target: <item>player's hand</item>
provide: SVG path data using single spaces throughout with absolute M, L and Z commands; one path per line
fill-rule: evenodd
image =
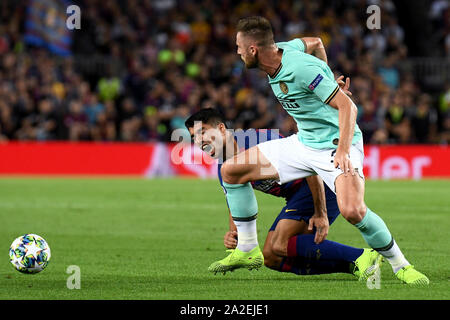
M 341 151 L 338 148 L 334 157 L 334 167 L 337 168 L 339 167 L 343 172 L 345 176 L 347 176 L 349 172 L 350 174 L 355 175 L 355 171 L 353 166 L 350 160 L 349 154 Z
M 345 76 L 341 75 L 336 80 L 340 88 L 346 95 L 351 96 L 352 96 L 352 92 L 349 91 L 350 83 L 350 79 L 348 76 L 345 80 L 345 82 L 343 81 L 344 77 Z
M 224 239 L 224 244 L 226 248 L 231 249 L 235 249 L 237 245 L 237 231 L 229 231 L 225 234 Z
M 309 223 L 308 230 L 312 230 L 315 226 L 316 230 L 314 241 L 317 245 L 323 242 L 326 238 L 328 234 L 329 226 L 329 222 L 327 216 L 318 216 L 314 215 L 310 218 Z

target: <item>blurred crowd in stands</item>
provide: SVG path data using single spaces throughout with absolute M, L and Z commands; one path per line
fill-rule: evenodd
M 234 28 L 239 18 L 251 15 L 263 15 L 271 21 L 277 41 L 286 41 L 296 37 L 319 36 L 326 47 L 329 63 L 336 76 L 343 75 L 351 78 L 350 91 L 359 110 L 357 121 L 363 132 L 366 143 L 450 143 L 450 83 L 443 83 L 438 92 L 429 93 L 410 72 L 402 70 L 398 65 L 409 57 L 404 28 L 398 23 L 396 7 L 392 1 L 289 1 L 175 0 L 79 1 L 82 15 L 80 30 L 73 30 L 72 56 L 59 57 L 42 48 L 26 45 L 23 40 L 27 1 L 7 1 L 0 2 L 0 141 L 16 140 L 131 141 L 170 141 L 172 131 L 183 127 L 185 118 L 202 107 L 215 107 L 221 110 L 232 128 L 279 128 L 285 135 L 296 132 L 296 126 L 276 100 L 264 74 L 257 70 L 246 70 L 236 51 Z M 438 56 L 450 59 L 450 8 L 448 2 L 437 0 L 430 6 L 429 23 L 442 34 Z M 382 12 L 381 29 L 368 30 L 366 7 L 371 3 L 379 4 Z

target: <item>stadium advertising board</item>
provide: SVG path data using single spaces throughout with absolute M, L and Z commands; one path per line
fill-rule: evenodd
M 152 143 L 147 144 L 139 143 L 128 144 L 117 143 L 22 143 L 14 142 L 0 145 L 0 174 L 39 175 L 116 175 L 153 177 L 158 176 L 186 176 L 207 178 L 217 176 L 215 161 L 203 154 L 200 150 L 193 146 L 186 148 L 178 148 L 176 144 Z M 410 145 L 406 146 L 365 146 L 364 173 L 368 179 L 412 179 L 450 177 L 450 167 L 445 163 L 450 157 L 450 149 L 444 146 L 420 145 Z

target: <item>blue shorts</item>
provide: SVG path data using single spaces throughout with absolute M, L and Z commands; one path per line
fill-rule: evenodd
M 287 200 L 286 205 L 281 211 L 275 220 L 269 231 L 274 231 L 279 221 L 283 219 L 302 220 L 309 224 L 309 220 L 314 213 L 314 207 L 313 200 L 311 195 L 305 196 L 305 192 L 301 187 L 292 197 Z M 340 214 L 335 195 L 331 190 L 326 187 L 325 189 L 327 206 L 327 213 L 330 226 Z

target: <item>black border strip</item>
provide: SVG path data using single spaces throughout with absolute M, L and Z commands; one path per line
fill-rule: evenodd
M 394 243 L 394 239 L 392 238 L 391 242 L 386 246 L 382 248 L 372 248 L 375 250 L 379 252 L 380 251 L 385 251 L 389 250 L 393 247 Z
M 161 319 L 252 319 L 256 320 L 263 319 L 289 319 L 301 310 L 303 316 L 311 316 L 316 317 L 320 312 L 320 318 L 329 317 L 334 319 L 338 314 L 348 318 L 349 312 L 354 313 L 360 312 L 365 313 L 369 310 L 385 310 L 390 309 L 394 314 L 398 312 L 399 316 L 405 317 L 417 315 L 417 310 L 431 310 L 435 312 L 448 310 L 450 300 L 384 300 L 379 300 L 269 300 L 76 300 L 40 300 L 0 301 L 0 305 L 3 314 L 17 315 L 18 310 L 31 309 L 51 310 L 48 318 L 67 318 L 68 310 L 71 316 L 78 316 L 85 317 L 88 313 L 92 316 L 99 316 L 103 319 L 110 315 L 117 319 L 118 313 L 124 313 L 128 318 L 132 315 L 144 315 L 148 318 L 153 318 L 155 314 L 161 313 Z M 204 312 L 193 314 L 192 310 L 214 308 L 213 314 L 209 317 Z M 249 281 L 249 293 L 251 296 L 251 281 Z M 298 285 L 301 289 L 301 280 Z
M 254 215 L 250 217 L 241 218 L 243 217 L 233 217 L 231 218 L 235 221 L 251 221 L 256 219 L 257 218 L 257 214 Z

